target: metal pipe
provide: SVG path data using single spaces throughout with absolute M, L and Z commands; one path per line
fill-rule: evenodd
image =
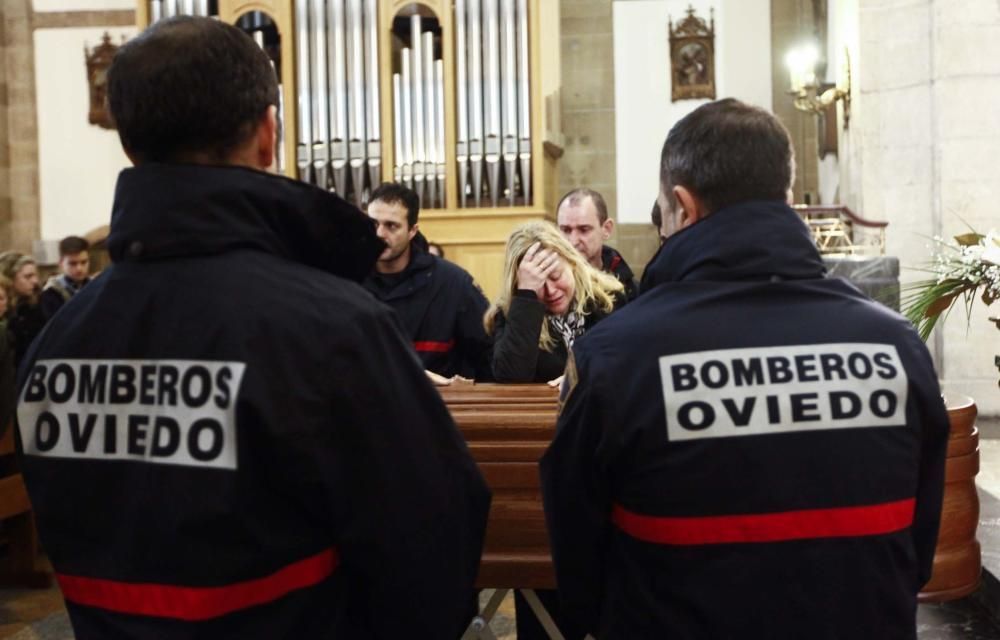
M 445 207 L 446 167 L 445 140 L 445 113 L 444 90 L 444 65 L 443 60 L 437 59 L 434 64 L 435 103 L 437 124 L 435 130 L 437 137 L 436 147 L 438 151 L 436 168 L 437 174 L 437 187 L 441 206 Z
M 434 81 L 434 51 L 433 34 L 429 32 L 421 33 L 423 60 L 422 68 L 424 72 L 424 115 L 426 188 L 428 207 L 435 207 L 438 197 L 436 179 L 437 149 L 436 116 L 436 95 Z
M 169 18 L 178 15 L 178 11 L 177 0 L 163 0 L 163 18 Z
M 531 204 L 531 160 L 532 154 L 530 98 L 530 69 L 528 27 L 528 13 L 527 0 L 518 0 L 517 14 L 518 60 L 519 65 L 518 84 L 519 159 L 520 163 L 521 190 L 526 207 Z
M 401 102 L 401 83 L 400 74 L 396 73 L 392 75 L 393 87 L 393 106 L 394 128 L 394 162 L 393 173 L 395 182 L 401 183 L 402 177 L 403 144 L 402 139 L 401 113 L 402 109 Z
M 381 182 L 381 144 L 380 121 L 380 95 L 378 57 L 378 39 L 377 0 L 365 0 L 365 76 L 367 80 L 366 103 L 367 108 L 366 113 L 367 149 L 368 163 L 368 178 L 371 189 L 374 190 Z
M 501 53 L 501 105 L 502 153 L 508 205 L 513 206 L 515 199 L 515 182 L 518 154 L 518 138 L 517 127 L 518 123 L 517 102 L 517 73 L 515 25 L 515 0 L 501 0 L 500 9 Z
M 414 185 L 412 170 L 413 160 L 412 149 L 413 145 L 412 118 L 412 98 L 411 93 L 412 89 L 411 74 L 411 52 L 409 48 L 402 48 L 401 53 L 401 99 L 402 107 L 401 111 L 402 151 L 402 177 L 405 185 L 413 189 Z
M 149 24 L 151 25 L 158 21 L 162 18 L 162 7 L 161 0 L 149 0 Z
M 326 12 L 324 0 L 310 0 L 310 27 L 312 35 L 311 62 L 313 76 L 311 85 L 317 89 L 312 92 L 313 122 L 312 134 L 313 164 L 316 185 L 324 189 L 328 189 L 330 152 L 329 145 L 329 115 L 328 92 L 323 89 L 327 87 L 327 49 Z
M 344 0 L 328 0 L 327 8 L 328 26 L 328 91 L 330 103 L 330 154 L 334 189 L 341 197 L 346 197 L 348 182 L 347 166 L 348 162 L 347 82 L 346 75 L 346 58 Z
M 468 108 L 466 20 L 465 0 L 455 0 L 456 58 L 456 92 L 457 114 L 457 141 L 456 158 L 458 166 L 458 186 L 459 206 L 464 208 L 467 204 L 468 168 Z
M 195 0 L 194 14 L 198 16 L 202 16 L 206 17 L 210 16 L 209 5 L 209 0 Z
M 483 0 L 483 48 L 484 101 L 485 157 L 488 187 L 492 206 L 497 206 L 500 188 L 500 99 L 498 8 L 497 0 Z
M 412 66 L 411 80 L 412 84 L 411 94 L 412 98 L 410 117 L 413 123 L 413 134 L 412 143 L 414 188 L 421 200 L 424 201 L 424 164 L 425 158 L 424 123 L 424 104 L 422 62 L 421 19 L 420 15 L 413 15 L 411 19 L 410 43 L 412 48 L 411 62 Z
M 480 206 L 482 191 L 483 147 L 483 93 L 481 0 L 468 0 L 468 36 L 467 40 L 469 75 L 469 120 L 470 124 L 469 141 L 469 160 L 472 176 L 472 192 L 475 206 Z
M 179 15 L 193 15 L 194 11 L 194 4 L 193 0 L 179 0 Z
M 361 206 L 365 187 L 364 180 L 366 169 L 365 97 L 364 58 L 364 36 L 362 12 L 362 0 L 347 0 L 348 88 L 349 156 L 355 205 Z
M 311 128 L 312 122 L 310 80 L 309 23 L 309 5 L 308 0 L 295 0 L 297 43 L 297 109 L 298 121 L 297 144 L 297 165 L 299 169 L 299 179 L 311 183 L 312 167 L 312 133 Z

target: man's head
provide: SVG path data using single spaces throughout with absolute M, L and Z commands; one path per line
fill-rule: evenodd
M 579 188 L 571 191 L 562 197 L 557 208 L 557 225 L 567 239 L 585 258 L 595 268 L 601 269 L 601 252 L 605 241 L 609 238 L 615 223 L 609 218 L 606 203 L 600 193 L 586 188 Z
M 660 169 L 660 194 L 658 200 L 662 215 L 661 234 L 666 237 L 727 206 L 754 200 L 786 200 L 794 171 L 791 141 L 787 131 L 774 115 L 758 107 L 751 106 L 734 99 L 723 99 L 700 107 L 677 122 L 669 133 L 662 149 Z
M 270 165 L 274 152 L 278 95 L 277 79 L 265 53 L 240 29 L 215 19 L 184 16 L 160 21 L 120 48 L 108 72 L 108 100 L 123 148 L 135 165 L 150 162 L 185 162 L 244 165 L 262 169 Z
M 419 198 L 414 191 L 398 183 L 383 183 L 372 192 L 367 211 L 369 216 L 375 221 L 377 234 L 388 246 L 380 256 L 377 268 L 380 272 L 390 273 L 402 270 L 408 264 L 410 245 L 418 230 Z
M 77 283 L 83 282 L 89 276 L 89 244 L 86 239 L 76 236 L 68 236 L 59 242 L 59 265 L 62 272 L 71 280 Z

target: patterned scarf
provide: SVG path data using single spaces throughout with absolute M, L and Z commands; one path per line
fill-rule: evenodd
M 561 337 L 568 351 L 570 350 L 576 338 L 582 335 L 585 331 L 584 316 L 572 311 L 562 316 L 553 316 L 550 318 L 551 322 L 551 326 Z

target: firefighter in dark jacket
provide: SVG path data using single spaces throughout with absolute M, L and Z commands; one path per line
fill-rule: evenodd
M 540 463 L 546 512 L 563 610 L 598 638 L 798 638 L 915 639 L 916 594 L 929 577 L 939 523 L 948 422 L 929 354 L 906 319 L 868 299 L 844 280 L 828 279 L 807 227 L 784 201 L 792 173 L 791 143 L 782 125 L 769 113 L 728 98 L 699 108 L 673 126 L 662 151 L 660 204 L 666 243 L 644 272 L 642 296 L 583 336 L 575 347 L 556 437 Z
M 490 355 L 491 343 L 482 326 L 482 317 L 488 306 L 485 296 L 467 272 L 457 265 L 428 253 L 426 240 L 418 233 L 419 198 L 413 190 L 397 183 L 384 183 L 373 191 L 368 207 L 368 214 L 376 222 L 378 235 L 387 245 L 371 274 L 364 281 L 364 286 L 377 298 L 395 310 L 404 329 L 426 370 L 448 379 L 456 375 L 475 380 L 491 380 Z
M 585 188 L 578 188 L 564 194 L 557 207 L 557 223 L 560 230 L 566 238 L 594 268 L 615 276 L 624 287 L 623 304 L 631 301 L 639 294 L 632 270 L 618 251 L 605 243 L 609 238 L 614 228 L 614 220 L 609 217 L 606 201 L 599 192 Z
M 325 190 L 263 172 L 275 155 L 277 84 L 267 57 L 244 32 L 217 19 L 181 17 L 160 22 L 121 47 L 108 73 L 109 101 L 125 151 L 136 166 L 122 172 L 117 185 L 109 239 L 112 266 L 67 302 L 36 342 L 22 371 L 18 424 L 23 469 L 41 535 L 66 601 L 76 638 L 389 638 L 405 633 L 422 638 L 458 637 L 466 621 L 468 598 L 478 565 L 490 497 L 465 445 L 389 311 L 358 286 L 383 248 L 366 216 Z

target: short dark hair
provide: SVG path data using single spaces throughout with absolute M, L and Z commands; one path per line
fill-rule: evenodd
M 410 227 L 416 225 L 418 221 L 420 203 L 419 198 L 415 192 L 401 184 L 393 182 L 387 182 L 380 185 L 372 192 L 369 200 L 369 204 L 377 200 L 389 204 L 401 204 L 407 209 L 407 222 Z
M 661 187 L 670 202 L 674 203 L 673 186 L 683 186 L 693 191 L 704 202 L 709 213 L 737 203 L 754 200 L 784 200 L 791 184 L 793 152 L 790 138 L 786 129 L 775 116 L 763 109 L 729 98 L 703 105 L 680 120 L 671 129 L 662 148 L 660 170 Z
M 599 192 L 586 188 L 576 188 L 565 194 L 560 200 L 556 208 L 556 214 L 564 203 L 568 201 L 573 206 L 578 206 L 584 199 L 589 198 L 594 204 L 598 217 L 599 223 L 602 224 L 608 219 L 608 210 L 607 205 L 603 197 Z
M 60 259 L 70 255 L 75 255 L 89 250 L 90 246 L 87 240 L 78 236 L 67 236 L 60 241 L 59 246 L 59 253 Z
M 108 102 L 123 148 L 141 162 L 150 161 L 167 162 L 183 160 L 189 153 L 207 153 L 214 160 L 223 162 L 232 151 L 248 141 L 269 106 L 278 104 L 277 78 L 267 56 L 246 33 L 233 26 L 212 18 L 180 16 L 158 22 L 119 49 L 108 71 Z
M 654 201 L 651 212 L 651 223 L 659 230 L 662 226 L 662 213 L 658 201 Z

